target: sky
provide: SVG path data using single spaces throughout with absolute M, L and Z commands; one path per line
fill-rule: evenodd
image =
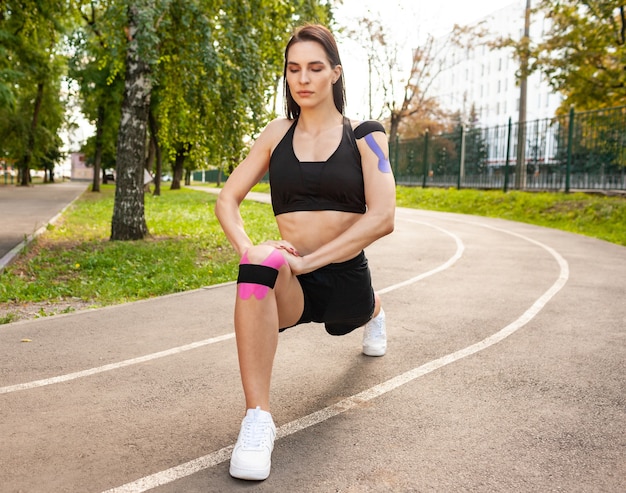
M 335 13 L 338 20 L 362 17 L 369 12 L 388 22 L 393 31 L 402 34 L 411 31 L 423 31 L 438 36 L 450 31 L 454 24 L 470 24 L 503 7 L 515 2 L 515 0 L 343 0 L 343 5 L 336 8 Z
M 450 32 L 455 24 L 464 25 L 473 24 L 492 13 L 504 7 L 523 0 L 343 0 L 343 5 L 335 7 L 335 18 L 340 26 L 355 26 L 359 17 L 379 18 L 387 28 L 392 37 L 405 52 L 401 56 L 409 65 L 411 58 L 411 48 L 415 47 L 429 35 L 440 37 Z M 354 118 L 366 118 L 368 113 L 367 80 L 367 54 L 354 40 L 337 38 L 346 80 L 347 104 L 347 115 Z

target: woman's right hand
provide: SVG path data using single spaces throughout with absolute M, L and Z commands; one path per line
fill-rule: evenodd
M 298 257 L 299 254 L 295 247 L 289 242 L 285 240 L 267 240 L 261 244 L 271 246 L 277 249 L 283 250 L 292 255 Z

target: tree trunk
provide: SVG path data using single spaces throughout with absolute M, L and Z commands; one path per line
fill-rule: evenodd
M 102 155 L 103 141 L 102 137 L 104 124 L 105 112 L 105 108 L 103 104 L 98 107 L 98 115 L 96 125 L 95 145 L 94 168 L 94 173 L 92 187 L 92 192 L 100 192 L 100 175 Z M 106 183 L 106 177 L 103 173 L 103 182 Z
M 117 178 L 112 225 L 111 240 L 141 240 L 149 233 L 145 218 L 144 197 L 144 165 L 146 154 L 146 141 L 148 116 L 152 84 L 149 64 L 138 53 L 138 43 L 135 37 L 138 27 L 139 8 L 135 5 L 129 5 L 129 28 L 128 33 L 129 41 L 126 56 L 126 67 L 125 86 L 117 148 Z
M 177 149 L 174 166 L 173 167 L 173 174 L 172 183 L 170 189 L 173 190 L 177 190 L 181 188 L 181 181 L 183 180 L 184 162 L 189 151 L 191 147 L 190 144 L 184 144 Z
M 185 156 L 182 151 L 178 150 L 176 154 L 175 161 L 172 170 L 172 182 L 169 190 L 179 190 L 181 187 L 181 181 L 183 177 L 183 168 L 184 164 Z
M 28 137 L 27 147 L 25 151 L 20 169 L 20 186 L 29 186 L 31 181 L 30 170 L 31 158 L 34 150 L 35 142 L 35 136 L 38 120 L 43 99 L 44 83 L 40 82 L 37 86 L 37 93 L 34 106 L 30 130 Z
M 148 194 L 151 193 L 151 184 L 153 180 L 145 182 L 147 177 L 146 174 L 152 175 L 154 167 L 156 153 L 154 143 L 152 138 L 148 135 L 147 144 L 147 155 L 146 160 L 144 166 L 144 194 Z M 148 116 L 148 129 L 150 125 Z
M 160 196 L 161 192 L 161 188 L 160 187 L 161 183 L 162 169 L 162 158 L 160 146 L 158 140 L 158 132 L 156 120 L 153 114 L 150 110 L 149 117 L 150 138 L 154 147 L 156 163 L 155 167 L 154 180 L 155 188 L 153 194 L 155 196 Z
M 389 143 L 395 145 L 395 143 L 398 135 L 398 131 L 401 120 L 401 113 L 397 111 L 392 110 L 390 118 L 390 122 Z

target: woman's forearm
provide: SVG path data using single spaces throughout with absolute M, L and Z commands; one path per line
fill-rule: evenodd
M 357 221 L 344 232 L 328 243 L 303 258 L 304 271 L 309 272 L 324 266 L 356 255 L 362 250 L 378 239 L 391 233 L 394 228 L 394 214 L 393 210 L 378 212 L 368 211 Z
M 245 231 L 243 220 L 241 216 L 238 203 L 234 200 L 225 198 L 220 193 L 215 208 L 215 213 L 228 240 L 240 256 L 253 244 L 249 237 Z

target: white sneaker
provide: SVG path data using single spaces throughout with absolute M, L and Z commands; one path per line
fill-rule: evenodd
M 254 409 L 248 409 L 241 426 L 240 432 L 231 457 L 230 468 L 230 475 L 236 478 L 248 480 L 264 480 L 269 476 L 271 465 L 271 456 L 276 435 L 276 428 L 270 413 L 262 410 L 258 407 Z
M 387 343 L 386 333 L 385 314 L 381 307 L 379 314 L 368 322 L 364 327 L 363 340 L 363 354 L 370 356 L 382 356 L 386 353 Z

